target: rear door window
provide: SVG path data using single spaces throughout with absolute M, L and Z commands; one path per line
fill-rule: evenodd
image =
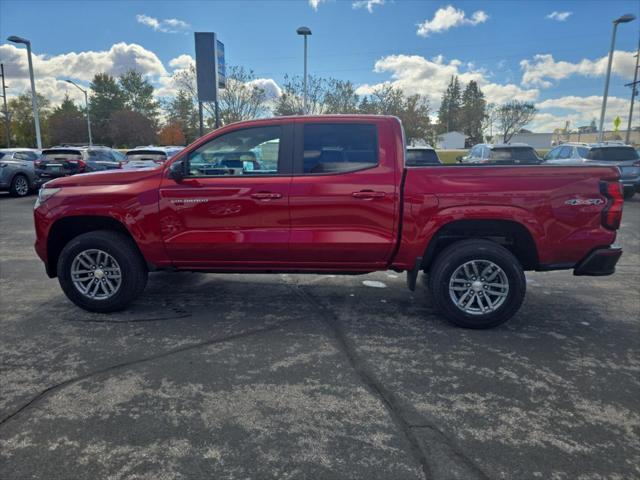
M 375 125 L 367 124 L 352 124 L 306 124 L 303 128 L 303 159 L 302 172 L 307 175 L 320 174 L 328 174 L 352 172 L 378 166 L 378 151 L 377 130 Z

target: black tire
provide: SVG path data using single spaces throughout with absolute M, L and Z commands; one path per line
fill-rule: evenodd
M 11 182 L 10 189 L 10 194 L 15 197 L 24 197 L 28 195 L 31 189 L 29 183 L 29 179 L 25 175 L 18 173 L 13 178 Z
M 634 187 L 630 187 L 632 188 L 625 188 L 623 192 L 623 196 L 624 200 L 629 200 L 634 196 L 636 192 L 636 188 Z
M 88 311 L 104 313 L 122 310 L 143 292 L 148 278 L 148 271 L 144 261 L 132 240 L 124 234 L 112 231 L 101 230 L 89 232 L 75 237 L 65 245 L 58 259 L 57 266 L 57 274 L 60 285 L 67 297 L 75 304 Z M 121 283 L 119 287 L 111 297 L 99 300 L 83 294 L 74 284 L 71 277 L 71 269 L 74 260 L 79 253 L 93 249 L 98 249 L 112 256 L 118 263 L 121 273 Z
M 458 241 L 451 245 L 438 255 L 430 271 L 429 280 L 429 286 L 435 306 L 440 313 L 452 323 L 463 328 L 480 329 L 492 328 L 509 320 L 519 309 L 524 299 L 526 288 L 526 281 L 522 267 L 516 257 L 507 249 L 494 242 L 480 239 Z M 508 282 L 508 292 L 500 305 L 486 313 L 468 313 L 454 303 L 449 287 L 452 277 L 460 267 L 474 260 L 485 262 L 491 262 L 499 267 L 503 272 Z M 473 295 L 477 293 L 482 297 L 487 290 L 476 291 L 469 288 Z M 470 284 L 462 284 L 462 288 L 466 288 Z M 494 288 L 489 286 L 481 288 Z M 486 296 L 482 300 L 486 302 Z

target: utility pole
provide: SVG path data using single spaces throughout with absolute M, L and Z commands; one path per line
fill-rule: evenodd
M 640 56 L 640 39 L 638 49 L 638 50 L 635 56 L 636 58 L 636 63 L 634 73 L 634 79 L 631 84 L 627 84 L 624 86 L 631 86 L 631 96 L 630 109 L 628 119 L 628 127 L 627 127 L 625 143 L 628 144 L 630 143 L 630 133 L 632 124 L 632 120 L 635 96 L 637 95 L 637 84 L 639 83 L 637 79 L 638 75 L 639 62 Z
M 2 78 L 2 94 L 4 105 L 5 124 L 7 148 L 10 148 L 10 122 L 6 94 L 5 76 L 4 71 L 4 65 L 0 63 L 0 75 Z

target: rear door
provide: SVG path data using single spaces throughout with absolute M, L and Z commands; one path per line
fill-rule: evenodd
M 395 137 L 390 120 L 324 120 L 298 120 L 295 133 L 294 172 L 290 194 L 291 233 L 290 240 L 290 259 L 306 268 L 367 268 L 384 265 L 389 259 L 395 240 L 398 200 L 399 172 L 395 170 L 400 139 Z
M 160 217 L 162 237 L 168 254 L 177 266 L 241 270 L 265 268 L 287 263 L 289 228 L 289 191 L 291 179 L 291 140 L 293 136 L 293 124 L 283 124 L 243 127 L 225 131 L 181 158 L 186 164 L 186 176 L 180 182 L 164 176 L 160 190 Z

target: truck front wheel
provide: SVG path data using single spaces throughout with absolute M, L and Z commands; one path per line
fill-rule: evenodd
M 445 249 L 436 259 L 430 272 L 429 285 L 435 306 L 449 321 L 464 328 L 483 329 L 494 327 L 507 321 L 517 312 L 523 301 L 526 289 L 526 282 L 523 270 L 517 258 L 508 250 L 495 242 L 479 239 L 458 241 Z
M 74 237 L 63 249 L 57 261 L 57 274 L 61 287 L 68 298 L 77 305 L 88 311 L 105 313 L 123 309 L 137 297 L 145 288 L 148 275 L 147 268 L 132 240 L 125 235 L 117 232 L 104 230 L 90 232 Z

